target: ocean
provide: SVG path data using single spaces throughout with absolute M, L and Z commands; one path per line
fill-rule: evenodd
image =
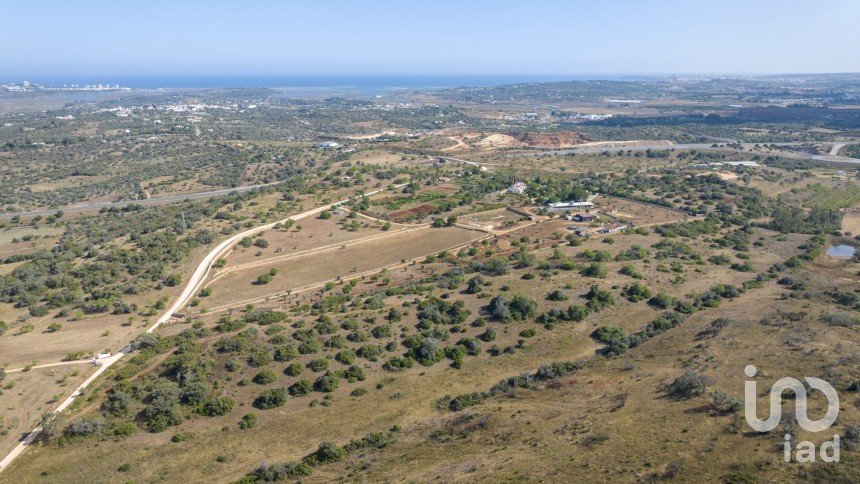
M 19 83 L 25 80 L 34 83 L 51 86 L 104 84 L 141 89 L 172 88 L 272 88 L 295 89 L 343 89 L 369 93 L 394 90 L 492 86 L 515 83 L 564 81 L 597 79 L 608 80 L 628 78 L 628 76 L 592 74 L 448 74 L 438 75 L 336 74 L 332 75 L 171 75 L 134 76 L 112 75 L 74 76 L 56 75 L 17 79 L 2 79 L 0 82 Z

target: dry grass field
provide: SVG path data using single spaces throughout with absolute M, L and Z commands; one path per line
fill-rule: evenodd
M 605 279 L 585 278 L 574 272 L 555 271 L 547 277 L 528 281 L 521 277 L 534 269 L 520 269 L 491 279 L 488 293 L 525 294 L 538 302 L 538 313 L 557 305 L 544 299 L 549 292 L 560 289 L 576 302 L 592 283 L 615 292 L 615 304 L 582 322 L 564 324 L 525 339 L 518 334 L 532 322 L 512 322 L 499 327 L 498 346 L 521 344 L 516 353 L 470 358 L 459 371 L 440 364 L 394 373 L 383 372 L 376 363 L 362 362 L 368 380 L 342 386 L 330 394 L 328 405 L 308 405 L 308 398 L 291 398 L 284 407 L 257 412 L 260 421 L 252 431 L 235 427 L 262 386 L 254 384 L 236 386 L 228 382 L 250 379 L 256 371 L 250 367 L 233 374 L 219 373 L 218 380 L 226 383 L 223 392 L 238 401 L 235 410 L 222 417 L 189 420 L 177 429 L 155 435 L 144 432 L 111 443 L 111 461 L 98 456 L 98 441 L 83 441 L 67 447 L 34 448 L 8 471 L 10 477 L 29 479 L 37 471 L 41 482 L 75 481 L 95 474 L 121 480 L 235 480 L 262 461 L 298 460 L 326 439 L 339 442 L 396 426 L 403 428 L 390 448 L 349 457 L 345 462 L 321 467 L 308 481 L 323 482 L 347 474 L 358 480 L 426 480 L 477 481 L 489 479 L 617 480 L 630 481 L 673 475 L 681 479 L 718 479 L 727 475 L 744 476 L 763 466 L 785 477 L 794 471 L 780 469 L 774 438 L 746 435 L 729 416 L 713 416 L 707 409 L 707 399 L 677 400 L 666 397 L 663 387 L 687 368 L 703 371 L 714 380 L 713 387 L 738 396 L 742 390 L 742 367 L 752 359 L 765 371 L 761 377 L 772 378 L 774 369 L 812 375 L 854 350 L 849 328 L 829 328 L 816 318 L 823 306 L 816 301 L 797 301 L 779 307 L 781 311 L 799 310 L 808 315 L 802 322 L 763 325 L 760 321 L 776 314 L 773 304 L 784 289 L 771 281 L 717 307 L 693 314 L 680 326 L 615 359 L 595 355 L 600 346 L 587 336 L 600 325 L 612 324 L 633 333 L 657 316 L 660 310 L 621 298 L 616 291 L 632 279 L 617 272 L 625 262 L 607 262 Z M 584 369 L 541 390 L 520 390 L 512 397 L 497 397 L 459 413 L 435 410 L 435 402 L 441 397 L 487 389 L 498 380 L 535 369 L 546 362 L 583 361 Z M 720 266 L 681 261 L 679 268 L 666 273 L 663 262 L 651 258 L 635 262 L 650 289 L 679 295 L 700 292 L 718 283 L 739 285 L 752 276 Z M 505 254 L 523 236 L 530 237 L 529 249 L 541 261 L 553 255 L 553 236 L 565 222 L 556 220 L 517 230 L 498 238 L 485 249 Z M 758 273 L 795 252 L 805 236 L 783 236 L 759 229 L 751 239 L 763 242 L 749 253 Z M 301 280 L 334 278 L 343 271 L 343 261 L 331 266 L 318 258 L 314 261 L 285 261 L 269 290 L 290 287 L 289 270 L 305 273 Z M 613 245 L 594 237 L 579 247 L 557 246 L 567 258 L 586 250 L 606 250 L 613 256 L 636 246 L 649 247 L 661 239 L 657 235 L 615 235 Z M 355 249 L 378 255 L 376 266 L 386 263 L 398 249 L 382 241 L 354 245 Z M 460 230 L 424 229 L 420 234 L 449 234 L 422 248 L 426 254 L 463 237 Z M 718 337 L 704 340 L 698 335 L 718 316 L 732 321 Z M 454 291 L 449 296 L 464 301 L 474 317 L 483 313 L 486 301 Z M 415 275 L 424 277 L 445 270 L 444 261 L 406 267 Z M 712 247 L 706 239 L 687 241 L 703 257 L 735 251 Z M 250 285 L 250 275 L 234 280 L 225 277 L 214 284 L 213 298 L 228 287 Z M 797 337 L 816 349 L 812 357 L 797 358 Z M 829 284 L 807 269 L 798 274 L 817 286 Z M 704 467 L 696 455 L 702 452 L 724 456 Z M 386 298 L 386 307 L 400 307 L 410 296 Z M 408 310 L 401 324 L 404 328 L 415 324 L 415 315 Z M 404 274 L 391 272 L 393 285 L 411 279 Z M 280 375 L 274 386 L 289 386 L 294 380 Z M 317 299 L 308 293 L 295 300 L 296 305 Z M 170 441 L 179 431 L 190 436 L 180 443 Z M 856 419 L 856 410 L 845 405 L 846 419 Z M 357 312 L 356 317 L 374 316 L 385 310 Z M 184 325 L 166 328 L 164 335 L 179 333 Z M 397 246 L 414 247 L 419 241 L 400 241 Z M 363 396 L 352 396 L 358 387 L 368 390 Z M 833 269 L 850 275 L 850 265 Z M 125 462 L 134 463 L 120 473 L 116 469 Z
M 22 436 L 27 433 L 42 414 L 51 410 L 56 406 L 58 401 L 64 399 L 66 394 L 79 385 L 95 368 L 89 364 L 82 364 L 8 373 L 7 378 L 0 383 L 0 445 L 0 453 L 5 455 L 15 447 Z
M 431 229 L 427 228 L 403 233 L 397 233 L 367 241 L 334 248 L 327 251 L 298 256 L 231 272 L 223 277 L 216 273 L 214 282 L 207 286 L 212 289 L 212 295 L 205 299 L 204 307 L 214 308 L 293 289 L 353 275 L 399 263 L 469 242 L 480 237 L 482 233 L 455 228 Z M 266 273 L 272 269 L 278 270 L 271 283 L 262 286 L 255 283 L 259 275 Z

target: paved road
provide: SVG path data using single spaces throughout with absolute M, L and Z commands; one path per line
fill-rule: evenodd
M 154 205 L 178 202 L 186 200 L 194 200 L 207 199 L 234 193 L 238 194 L 273 185 L 281 182 L 270 183 L 192 193 L 169 195 L 139 200 L 126 200 L 110 202 L 86 202 L 65 207 L 28 211 L 0 213 L 0 220 L 10 219 L 16 216 L 26 217 L 43 216 L 50 216 L 61 210 L 65 213 L 72 213 L 99 210 L 103 208 L 121 208 L 132 204 L 147 205 Z
M 285 222 L 289 220 L 300 220 L 317 214 L 334 206 L 351 201 L 354 197 L 318 207 L 278 221 L 255 227 L 234 235 L 222 242 L 208 253 L 193 272 L 180 296 L 173 303 L 146 332 L 151 334 L 170 319 L 196 295 L 209 273 L 214 262 L 225 254 L 241 239 L 273 228 L 276 224 Z M 55 409 L 52 415 L 56 416 L 67 408 L 80 396 L 87 387 L 109 368 L 132 351 L 131 343 L 116 354 L 110 357 L 100 360 L 100 365 L 94 373 L 89 377 L 68 397 Z M 0 473 L 6 468 L 22 453 L 29 447 L 42 431 L 41 424 L 28 434 L 0 463 Z M 364 196 L 374 195 L 388 188 L 368 192 Z M 394 187 L 401 187 L 405 185 L 401 184 Z

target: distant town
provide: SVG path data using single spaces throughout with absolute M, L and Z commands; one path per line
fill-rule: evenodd
M 25 80 L 20 83 L 6 83 L 0 84 L 0 89 L 9 92 L 22 92 L 45 91 L 130 91 L 131 87 L 123 87 L 117 84 L 87 84 L 83 85 L 75 84 L 65 84 L 61 87 L 34 83 Z

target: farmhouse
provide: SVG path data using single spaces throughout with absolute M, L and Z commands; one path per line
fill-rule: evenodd
M 599 232 L 602 234 L 609 234 L 621 231 L 627 228 L 629 224 L 620 223 L 616 222 L 606 224 L 600 228 Z
M 569 216 L 568 217 L 569 220 L 579 222 L 589 222 L 594 221 L 597 217 L 596 215 L 588 213 L 577 213 Z

